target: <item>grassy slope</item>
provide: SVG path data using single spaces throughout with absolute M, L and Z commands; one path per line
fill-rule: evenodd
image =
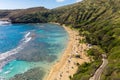
M 59 23 L 69 25 L 69 24 L 73 27 L 79 29 L 86 37 L 86 41 L 93 45 L 96 45 L 92 49 L 88 51 L 88 54 L 93 56 L 95 61 L 94 61 L 91 63 L 86 65 L 86 64 L 79 66 L 78 72 L 76 73 L 72 79 L 73 80 L 88 80 L 90 76 L 92 76 L 95 71 L 99 66 L 101 63 L 101 55 L 102 53 L 106 53 L 108 57 L 109 63 L 105 71 L 102 76 L 101 80 L 119 80 L 120 78 L 120 49 L 119 51 L 120 45 L 120 6 L 120 1 L 118 0 L 84 0 L 83 2 L 75 4 L 68 6 L 58 8 L 51 11 L 52 15 L 49 16 L 50 18 L 53 17 L 50 21 L 59 22 Z
M 80 3 L 78 3 L 71 5 L 58 8 L 46 11 L 41 12 L 37 12 L 33 14 L 30 14 L 18 16 L 14 18 L 14 16 L 9 17 L 11 18 L 13 22 L 48 22 L 52 21 L 54 22 L 58 22 L 62 24 L 70 25 L 75 28 L 79 30 L 81 34 L 86 36 L 86 41 L 89 43 L 96 46 L 93 47 L 93 48 L 88 51 L 88 55 L 91 55 L 94 59 L 95 60 L 91 62 L 93 63 L 86 63 L 83 65 L 79 66 L 78 72 L 77 72 L 71 80 L 88 80 L 89 77 L 92 76 L 95 71 L 99 66 L 101 63 L 101 54 L 103 53 L 107 54 L 109 62 L 109 63 L 106 69 L 102 75 L 102 76 L 101 80 L 120 80 L 120 4 L 120 0 L 85 0 Z
M 97 45 L 87 52 L 91 55 L 94 56 L 95 61 L 94 61 L 91 63 L 86 65 L 86 64 L 79 66 L 78 72 L 76 73 L 72 79 L 73 80 L 88 80 L 89 77 L 92 76 L 95 70 L 101 64 L 101 60 L 100 54 L 105 53 L 106 53 L 108 57 L 109 63 L 103 75 L 102 76 L 101 80 L 119 80 L 120 78 L 120 40 L 120 2 L 119 0 L 86 0 L 81 3 L 65 7 L 65 8 L 63 7 L 53 10 L 54 14 L 56 18 L 52 21 L 55 21 L 64 24 L 71 24 L 71 26 L 72 26 L 79 29 L 81 33 L 82 31 L 86 37 L 87 42 L 88 42 L 93 45 Z M 59 13 L 61 11 L 63 13 Z M 58 12 L 58 14 L 56 14 L 57 12 Z M 57 15 L 57 18 L 56 16 Z
M 102 76 L 101 80 L 120 80 L 120 48 L 120 26 L 120 1 L 118 0 L 86 0 L 81 3 L 76 4 L 69 6 L 59 8 L 52 11 L 54 15 L 49 15 L 53 17 L 54 17 L 53 21 L 58 22 L 62 24 L 70 25 L 80 30 L 80 32 L 83 32 L 86 37 L 87 42 L 88 42 L 93 45 L 97 45 L 87 52 L 89 53 L 87 54 L 94 56 L 94 61 L 91 63 L 86 65 L 86 64 L 79 66 L 78 72 L 76 73 L 72 79 L 73 80 L 88 80 L 89 77 L 93 75 L 94 71 L 98 68 L 101 63 L 101 55 L 102 53 L 106 53 L 108 57 L 109 63 L 105 71 Z

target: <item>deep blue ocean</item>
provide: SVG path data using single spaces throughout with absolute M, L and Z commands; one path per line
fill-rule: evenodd
M 42 74 L 41 77 L 41 79 L 45 76 L 54 62 L 62 55 L 62 53 L 66 47 L 68 41 L 68 37 L 69 38 L 67 33 L 64 29 L 64 28 L 58 25 L 49 23 L 44 23 L 46 24 L 14 24 L 4 25 L 0 25 L 0 67 L 0 80 L 7 80 L 11 79 L 17 75 L 19 74 L 23 74 L 30 70 L 34 69 L 39 68 L 42 70 L 40 74 Z

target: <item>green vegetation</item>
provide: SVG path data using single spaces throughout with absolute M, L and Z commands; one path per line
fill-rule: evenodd
M 73 27 L 81 31 L 80 35 L 81 34 L 85 36 L 86 36 L 86 41 L 91 44 L 96 46 L 93 47 L 93 48 L 88 51 L 88 55 L 91 55 L 94 60 L 86 66 L 83 66 L 86 64 L 79 66 L 78 72 L 75 74 L 71 80 L 88 80 L 90 76 L 92 76 L 97 68 L 99 67 L 102 62 L 101 59 L 101 54 L 107 54 L 109 63 L 105 71 L 102 75 L 102 76 L 101 80 L 119 80 L 120 78 L 120 48 L 120 26 L 120 1 L 118 0 L 84 0 L 83 2 L 59 8 L 52 11 L 54 15 L 51 16 L 55 18 L 50 21 L 57 22 L 58 22 L 62 24 L 69 24 Z
M 20 16 L 19 15 L 15 16 L 16 15 L 8 17 L 12 20 L 13 23 L 20 22 L 43 22 L 58 22 L 58 23 L 72 26 L 74 28 L 78 29 L 82 35 L 86 36 L 86 40 L 85 41 L 93 45 L 94 45 L 94 47 L 88 51 L 88 55 L 92 56 L 92 60 L 93 59 L 91 63 L 86 63 L 82 65 L 80 65 L 78 70 L 74 76 L 69 78 L 71 78 L 71 80 L 88 80 L 90 76 L 92 76 L 95 71 L 100 65 L 102 61 L 101 60 L 101 54 L 106 54 L 109 62 L 106 69 L 102 75 L 102 76 L 101 80 L 120 80 L 120 0 L 85 0 L 81 2 L 71 5 L 65 6 L 58 8 L 55 9 L 42 11 L 29 14 L 27 14 Z M 7 13 L 5 14 L 9 14 L 9 15 L 11 14 Z
M 49 10 L 43 7 L 37 7 L 33 8 L 23 9 L 9 10 L 0 10 L 0 18 L 9 18 L 13 21 L 11 22 L 24 23 L 30 22 L 28 23 L 32 22 L 30 23 L 34 22 L 33 23 L 37 22 L 41 22 L 45 21 L 42 19 L 42 16 L 45 16 L 43 15 L 40 16 L 40 13 L 48 11 Z M 38 19 L 39 18 L 41 19 Z
M 76 74 L 73 75 L 73 79 L 72 77 L 71 80 L 89 80 L 90 76 L 92 76 L 96 70 L 99 66 L 100 62 L 98 61 L 93 61 L 93 63 L 84 63 L 83 65 L 79 65 L 78 70 L 76 73 Z
M 102 49 L 96 46 L 94 46 L 90 49 L 89 49 L 87 53 L 89 54 L 87 55 L 91 57 L 91 62 L 89 63 L 84 63 L 83 65 L 79 65 L 79 67 L 77 73 L 72 76 L 74 77 L 70 79 L 72 80 L 89 80 L 90 77 L 94 74 L 96 70 L 102 63 L 101 57 L 102 58 L 101 54 L 103 54 L 105 53 L 101 50 Z

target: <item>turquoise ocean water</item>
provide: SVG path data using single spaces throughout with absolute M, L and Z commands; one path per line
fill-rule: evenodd
M 51 66 L 62 54 L 62 53 L 66 47 L 68 40 L 68 35 L 66 31 L 61 27 L 59 25 L 47 23 L 45 24 L 16 24 L 4 25 L 0 25 L 0 56 L 4 54 L 4 58 L 0 59 L 0 66 L 2 66 L 2 68 L 0 70 L 0 80 L 8 80 L 14 77 L 19 74 L 22 74 L 32 69 L 37 68 L 41 68 L 41 75 L 43 71 L 44 73 L 45 74 L 41 76 L 41 80 L 43 76 L 48 73 Z

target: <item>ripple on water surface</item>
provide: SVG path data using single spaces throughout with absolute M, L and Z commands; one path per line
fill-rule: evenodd
M 67 44 L 68 39 L 68 35 L 64 29 L 58 25 L 52 24 L 14 24 L 12 25 L 7 25 L 3 27 L 1 25 L 0 30 L 0 50 L 1 54 L 11 50 L 17 47 L 23 43 L 23 39 L 27 36 L 32 38 L 30 39 L 29 39 L 21 50 L 20 50 L 15 54 L 11 56 L 9 56 L 10 61 L 6 64 L 0 72 L 0 77 L 8 79 L 15 80 L 19 78 L 20 80 L 24 78 L 23 77 L 26 79 L 33 79 L 35 78 L 37 80 L 37 78 L 42 79 L 42 78 L 50 68 L 52 64 L 56 61 L 61 54 L 62 52 L 65 48 Z M 30 32 L 29 34 L 28 36 L 28 32 Z M 34 75 L 35 74 L 37 75 Z

